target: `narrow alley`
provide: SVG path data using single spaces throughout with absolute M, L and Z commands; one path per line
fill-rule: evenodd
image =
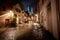
M 60 0 L 0 0 L 0 40 L 60 40 Z

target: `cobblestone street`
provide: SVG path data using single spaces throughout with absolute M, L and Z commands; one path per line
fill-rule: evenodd
M 30 32 L 30 29 L 32 29 L 27 27 L 25 28 L 4 28 L 0 29 L 1 33 L 0 31 L 0 40 L 15 40 L 19 37 L 21 37 L 25 35 L 26 33 Z M 1 31 L 2 29 L 3 31 Z M 4 29 L 5 30 L 3 30 L 3 29 Z

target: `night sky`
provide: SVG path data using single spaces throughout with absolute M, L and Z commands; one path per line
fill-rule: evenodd
M 0 0 L 0 9 L 3 8 L 3 9 L 12 7 L 14 5 L 18 3 L 21 5 L 22 10 L 27 11 L 30 13 L 33 12 L 37 11 L 36 10 L 38 0 Z
M 37 4 L 37 0 L 22 0 L 18 2 L 23 6 L 22 9 L 24 9 L 24 10 L 29 12 L 29 13 L 33 12 L 32 13 L 36 11 Z

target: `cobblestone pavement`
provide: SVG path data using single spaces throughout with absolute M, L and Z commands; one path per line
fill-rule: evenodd
M 31 29 L 27 27 L 25 28 L 4 28 L 0 29 L 0 40 L 17 40 L 15 39 L 24 35 L 24 34 L 29 32 L 30 30 Z M 2 30 L 3 30 L 3 31 L 2 32 Z
M 21 28 L 19 27 L 13 28 L 1 28 L 0 31 L 0 40 L 55 40 L 51 34 L 47 31 L 46 31 L 41 28 L 37 29 L 30 27 L 26 27 L 28 26 L 24 27 Z M 42 32 L 42 30 L 43 30 L 43 31 Z M 44 34 L 44 35 L 43 36 L 43 34 Z M 39 37 L 39 35 L 40 35 L 40 36 Z

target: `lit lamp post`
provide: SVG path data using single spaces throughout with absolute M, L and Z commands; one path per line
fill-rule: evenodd
M 19 20 L 19 16 L 17 14 L 17 20 L 16 24 L 17 22 L 17 26 L 18 28 Z

